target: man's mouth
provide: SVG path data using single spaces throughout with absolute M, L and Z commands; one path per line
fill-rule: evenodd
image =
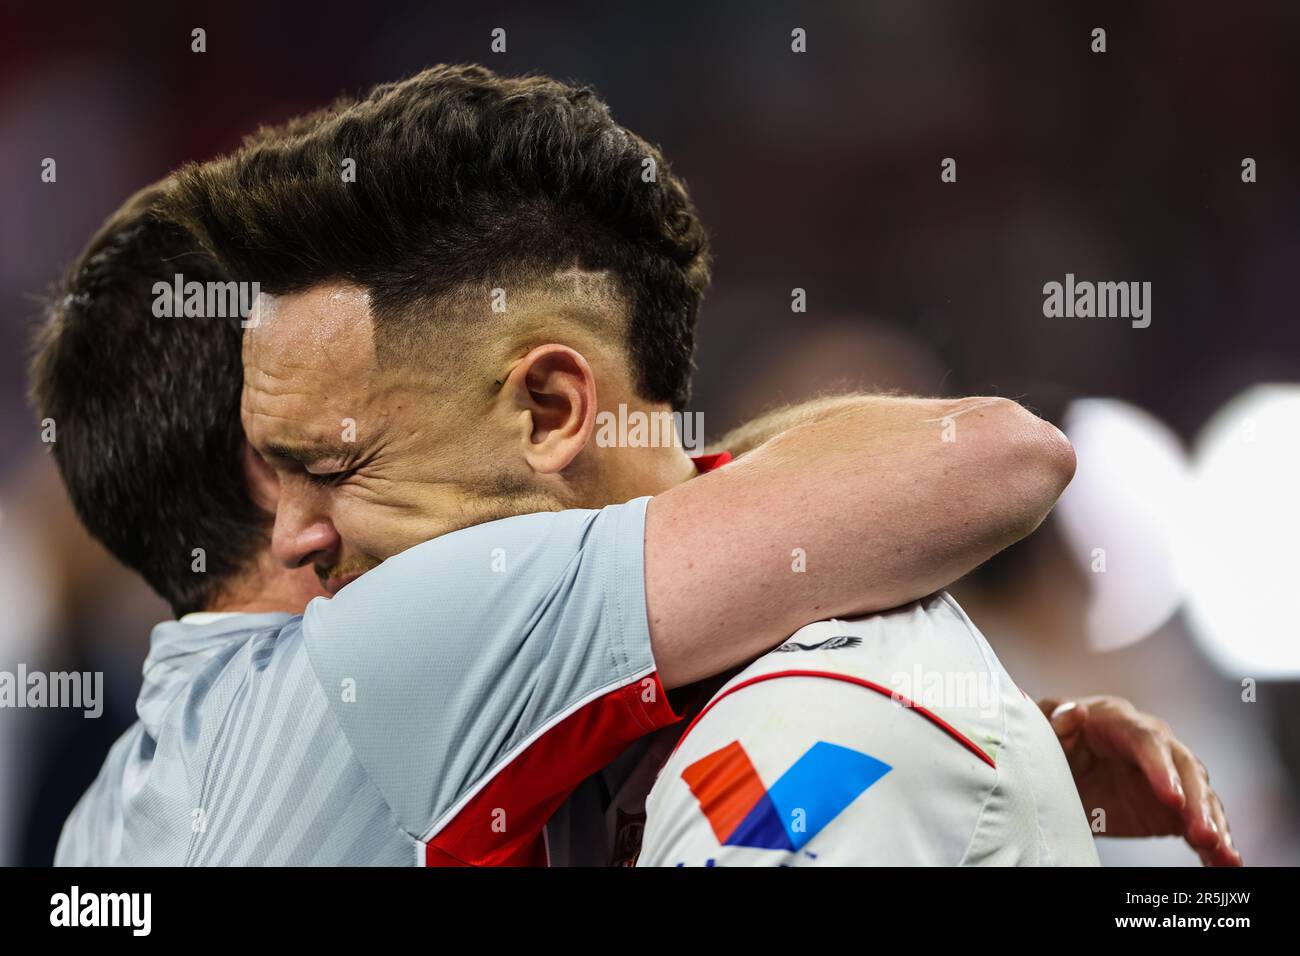
M 355 571 L 340 575 L 336 575 L 326 578 L 322 578 L 321 582 L 323 587 L 331 596 L 336 593 L 352 581 L 360 577 L 365 572 Z
M 316 565 L 315 570 L 318 578 L 325 591 L 332 596 L 348 584 L 382 562 L 373 558 L 361 556 L 353 556 L 331 566 Z

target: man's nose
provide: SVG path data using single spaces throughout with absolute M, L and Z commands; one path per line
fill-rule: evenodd
M 339 561 L 341 539 L 331 520 L 316 509 L 305 507 L 305 503 L 281 493 L 272 538 L 272 555 L 286 567 L 295 568 L 310 564 L 330 566 Z

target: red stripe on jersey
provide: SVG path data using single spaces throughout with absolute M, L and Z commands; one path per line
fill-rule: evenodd
M 681 719 L 672 709 L 657 673 L 652 673 L 587 703 L 544 732 L 496 774 L 425 846 L 426 866 L 546 866 L 547 858 L 543 834 L 544 825 L 582 780 L 610 764 L 635 739 Z
M 764 681 L 788 677 L 813 677 L 843 681 L 867 688 L 895 700 L 900 704 L 926 718 L 991 767 L 996 768 L 995 760 L 976 744 L 950 724 L 928 709 L 884 686 L 864 679 L 842 673 L 808 670 L 788 670 L 759 675 L 736 684 L 716 696 L 693 720 L 678 740 L 677 748 L 699 721 L 720 701 L 734 692 Z
M 450 822 L 424 845 L 426 866 L 547 866 L 544 830 L 547 821 L 583 779 L 605 768 L 635 739 L 682 719 L 672 709 L 657 673 L 589 702 L 547 731 L 495 775 Z M 691 458 L 701 474 L 720 467 L 733 460 L 729 451 Z

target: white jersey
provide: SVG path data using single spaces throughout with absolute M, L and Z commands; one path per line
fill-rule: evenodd
M 1090 827 L 1059 742 L 1041 710 L 1017 688 L 977 629 L 952 597 L 942 593 L 896 610 L 855 620 L 813 623 L 731 679 L 698 716 L 662 769 L 648 799 L 640 866 L 945 865 L 1099 865 Z

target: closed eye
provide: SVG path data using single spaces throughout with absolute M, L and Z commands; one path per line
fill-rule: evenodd
M 351 469 L 332 473 L 319 473 L 305 472 L 308 481 L 315 485 L 327 487 L 335 485 L 349 477 L 355 472 L 355 469 Z

